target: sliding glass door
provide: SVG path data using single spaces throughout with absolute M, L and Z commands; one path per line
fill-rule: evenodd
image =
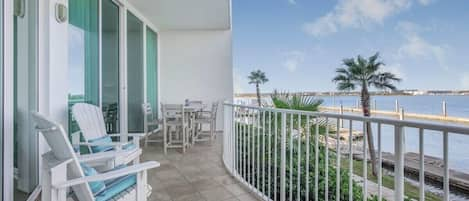
M 3 35 L 4 29 L 3 22 L 4 20 L 3 15 L 4 17 L 4 12 L 3 7 L 4 1 L 1 1 L 0 4 L 0 105 L 4 106 L 3 105 L 3 101 L 4 97 L 3 91 L 4 75 L 3 77 L 4 67 L 4 59 L 3 61 L 4 53 L 4 45 L 3 41 L 4 41 Z M 3 196 L 4 183 L 5 183 L 3 174 L 4 172 L 4 141 L 3 128 L 4 128 L 3 124 L 4 114 L 3 107 L 0 107 L 0 178 L 2 178 L 2 181 L 0 183 L 0 197 L 3 201 L 4 195 Z
M 71 107 L 76 103 L 83 102 L 96 105 L 99 105 L 99 31 L 99 22 L 98 18 L 99 14 L 99 1 L 93 0 L 69 0 L 69 27 L 68 31 L 69 37 L 69 67 L 68 71 L 69 75 L 69 92 L 68 96 L 69 108 L 69 134 L 78 131 L 79 129 L 70 112 Z
M 120 33 L 119 6 L 112 2 L 114 0 L 103 0 L 102 3 L 102 107 L 104 114 L 106 125 L 107 133 L 120 133 L 120 91 L 120 85 L 119 81 L 120 75 L 120 50 L 119 52 L 120 44 Z
M 37 26 L 38 22 L 37 15 L 37 1 L 23 1 L 23 5 L 16 8 L 14 19 L 14 41 L 14 67 L 14 95 L 13 99 L 14 109 L 14 146 L 14 189 L 14 201 L 22 201 L 27 199 L 29 195 L 39 183 L 39 171 L 38 136 L 35 131 L 31 117 L 29 112 L 38 110 L 37 69 Z
M 151 105 L 154 117 L 157 117 L 158 111 L 158 79 L 157 81 L 158 76 L 157 63 L 158 59 L 157 44 L 157 34 L 148 27 L 147 26 L 146 33 L 146 86 L 147 92 L 146 90 L 147 100 L 145 101 Z
M 127 15 L 127 81 L 127 93 L 128 125 L 128 133 L 143 133 L 144 117 L 143 119 L 142 105 L 144 102 L 144 56 L 144 43 L 143 39 L 144 33 L 144 29 L 143 22 L 130 12 L 128 12 Z

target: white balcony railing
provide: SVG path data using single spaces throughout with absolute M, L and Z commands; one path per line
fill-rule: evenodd
M 394 182 L 391 192 L 393 200 L 405 200 L 404 178 L 405 148 L 404 129 L 408 128 L 417 129 L 419 148 L 419 168 L 418 191 L 420 200 L 425 200 L 425 186 L 424 161 L 425 157 L 424 142 L 425 132 L 441 133 L 443 156 L 442 179 L 443 189 L 443 200 L 450 200 L 450 179 L 448 161 L 448 136 L 458 134 L 469 135 L 469 128 L 412 121 L 380 118 L 367 118 L 361 116 L 267 108 L 263 108 L 224 103 L 224 131 L 223 160 L 228 171 L 261 198 L 265 200 L 283 201 L 288 200 L 354 200 L 385 199 L 383 195 L 382 141 L 383 127 L 390 127 L 393 132 L 387 132 L 394 136 L 394 142 L 383 143 L 394 143 L 394 152 L 393 159 L 394 171 L 392 175 Z M 368 158 L 367 129 L 371 128 L 377 138 L 377 151 L 378 169 L 376 182 L 368 181 L 368 160 L 357 161 L 353 155 L 361 154 L 361 158 Z M 353 138 L 353 134 L 360 131 L 363 135 L 363 139 L 358 145 L 340 136 L 345 131 L 349 139 Z M 361 176 L 363 181 L 359 184 L 356 179 L 357 172 L 354 168 L 357 162 L 362 168 Z M 372 182 L 376 187 L 372 193 L 369 187 Z

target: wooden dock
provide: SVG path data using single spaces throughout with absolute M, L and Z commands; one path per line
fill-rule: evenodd
M 424 156 L 425 179 L 426 183 L 432 183 L 443 187 L 443 160 L 439 158 L 430 156 Z M 455 190 L 469 195 L 469 173 L 466 173 L 452 169 L 450 169 L 450 176 L 449 180 L 451 191 Z M 409 175 L 414 178 L 418 180 L 420 169 L 419 162 L 420 162 L 418 153 L 410 152 L 405 153 L 405 165 L 404 170 L 406 175 Z M 382 160 L 383 168 L 394 170 L 394 154 L 387 152 L 382 152 Z M 353 144 L 353 158 L 357 160 L 363 160 L 363 148 L 359 145 Z M 344 155 L 348 155 L 349 153 L 348 141 L 341 139 L 341 153 Z M 337 142 L 335 138 L 329 138 L 328 143 L 329 149 L 333 151 L 336 150 L 336 144 Z M 320 136 L 319 139 L 320 143 L 325 144 L 325 140 L 324 136 Z M 367 160 L 370 162 L 369 154 Z
M 404 115 L 406 119 L 407 118 L 414 119 L 429 120 L 444 122 L 458 123 L 463 124 L 468 124 L 469 126 L 469 118 L 459 117 L 440 115 L 425 114 L 411 113 L 407 113 L 407 111 Z M 375 110 L 372 109 L 371 112 L 372 115 L 378 115 L 396 117 L 398 118 L 400 116 L 400 112 L 393 111 Z M 318 108 L 321 110 L 319 111 L 325 111 L 341 113 L 341 107 L 330 107 L 322 106 Z M 355 113 L 362 113 L 362 108 L 344 107 L 342 107 L 342 112 Z
M 429 156 L 425 156 L 424 159 L 425 176 L 425 180 L 443 186 L 443 160 L 435 157 Z M 450 186 L 453 190 L 457 190 L 465 193 L 469 192 L 469 174 L 454 170 L 450 168 L 450 175 L 449 180 Z M 419 164 L 420 162 L 418 153 L 409 152 L 405 154 L 405 173 L 418 177 L 420 170 Z M 394 168 L 394 155 L 390 153 L 383 153 L 383 166 Z

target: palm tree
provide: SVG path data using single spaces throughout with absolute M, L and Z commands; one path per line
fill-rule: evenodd
M 355 90 L 355 88 L 360 87 L 361 89 L 361 103 L 364 117 L 370 117 L 370 99 L 369 88 L 373 87 L 377 89 L 384 90 L 388 89 L 392 90 L 396 90 L 394 83 L 402 80 L 390 72 L 384 72 L 379 69 L 385 64 L 377 59 L 379 59 L 379 53 L 377 53 L 367 59 L 366 59 L 359 55 L 356 59 L 352 58 L 344 59 L 342 64 L 346 67 L 336 69 L 337 74 L 332 81 L 336 83 L 338 90 Z M 377 175 L 376 161 L 376 157 L 372 132 L 371 123 L 367 121 L 366 125 L 368 145 L 371 159 L 372 161 L 372 166 L 373 174 Z
M 249 84 L 255 84 L 256 88 L 257 99 L 259 107 L 261 106 L 261 99 L 260 88 L 260 84 L 263 84 L 269 81 L 264 72 L 263 72 L 259 70 L 255 70 L 257 71 L 252 71 L 248 77 L 249 81 Z

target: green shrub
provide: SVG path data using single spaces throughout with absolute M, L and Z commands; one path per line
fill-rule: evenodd
M 275 195 L 278 201 L 280 194 L 280 153 L 281 142 L 279 126 L 276 132 L 274 128 L 273 123 L 271 125 L 270 147 L 269 144 L 269 137 L 265 135 L 263 129 L 249 124 L 238 124 L 236 125 L 245 129 L 238 129 L 237 142 L 237 157 L 239 172 L 243 178 L 259 190 L 265 189 L 264 194 L 268 196 L 273 200 Z M 314 200 L 315 190 L 315 144 L 314 140 L 315 126 L 311 125 L 311 136 L 308 144 L 304 135 L 295 135 L 295 132 L 291 133 L 287 131 L 286 154 L 286 197 L 290 199 L 290 189 L 292 193 L 293 200 L 297 200 L 298 179 L 298 161 L 300 161 L 300 188 L 300 200 L 306 200 L 306 174 L 308 173 L 309 177 L 308 200 Z M 347 170 L 342 169 L 340 173 L 340 199 L 336 199 L 336 179 L 337 175 L 336 168 L 336 154 L 329 150 L 329 163 L 327 167 L 328 173 L 328 200 L 349 200 L 349 182 L 350 176 Z M 319 143 L 318 162 L 318 200 L 325 200 L 326 165 L 325 163 L 326 155 L 325 146 Z M 353 200 L 363 200 L 362 186 L 353 181 Z M 306 171 L 306 145 L 309 145 L 309 167 Z M 271 172 L 270 195 L 267 191 L 269 185 L 267 177 L 269 169 Z M 243 174 L 242 168 L 249 169 L 255 175 L 253 179 L 246 170 L 246 175 Z M 241 158 L 250 159 L 251 164 L 241 163 Z M 320 134 L 323 135 L 326 129 L 320 125 Z M 301 148 L 298 150 L 298 140 L 300 140 Z M 274 160 L 275 156 L 275 149 L 277 152 L 277 160 Z M 274 171 L 277 171 L 277 177 L 274 179 Z M 290 145 L 291 136 L 293 136 L 292 141 L 293 146 Z M 265 129 L 265 133 L 268 133 L 269 129 Z M 375 200 L 371 196 L 368 200 Z M 277 186 L 273 185 L 276 179 Z M 281 118 L 277 118 L 278 124 Z M 290 128 L 289 123 L 288 121 L 287 128 Z M 261 177 L 265 174 L 265 180 Z M 261 179 L 257 180 L 259 174 Z M 270 119 L 275 122 L 275 118 Z M 256 132 L 260 130 L 260 135 Z M 298 125 L 296 122 L 292 125 Z M 300 158 L 297 157 L 300 152 Z M 269 164 L 269 155 L 271 159 Z M 276 187 L 276 193 L 273 192 Z M 290 179 L 290 172 L 292 176 Z

